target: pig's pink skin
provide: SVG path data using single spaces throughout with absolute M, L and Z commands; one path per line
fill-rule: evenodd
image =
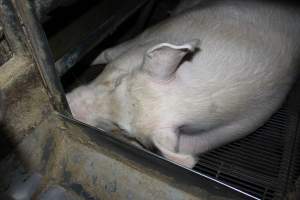
M 146 146 L 155 145 L 166 158 L 187 167 L 193 167 L 197 160 L 196 155 L 243 137 L 250 133 L 259 127 L 276 111 L 283 101 L 298 73 L 297 64 L 299 60 L 299 53 L 300 17 L 291 9 L 255 2 L 249 3 L 244 1 L 232 3 L 220 3 L 188 12 L 170 19 L 145 31 L 142 35 L 124 44 L 106 51 L 110 62 L 103 73 L 91 84 L 77 89 L 67 95 L 74 116 L 92 125 L 96 125 L 100 120 L 111 120 L 127 131 L 128 136 L 134 137 Z M 194 48 L 179 49 L 183 45 L 189 45 Z M 200 43 L 195 43 L 193 39 L 200 40 Z M 189 58 L 184 57 L 187 53 Z

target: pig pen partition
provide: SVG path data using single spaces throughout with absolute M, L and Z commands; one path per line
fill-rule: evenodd
M 22 186 L 35 199 L 186 199 L 296 199 L 300 188 L 300 135 L 299 131 L 300 91 L 300 81 L 296 83 L 283 106 L 265 125 L 247 137 L 202 155 L 199 161 L 193 170 L 186 169 L 148 151 L 134 147 L 122 138 L 116 138 L 113 134 L 105 132 L 72 119 L 64 93 L 81 84 L 88 82 L 100 73 L 103 67 L 86 67 L 93 58 L 104 49 L 126 40 L 139 33 L 146 27 L 168 16 L 179 1 L 131 0 L 124 3 L 117 0 L 66 1 L 66 5 L 35 8 L 39 1 L 2 1 L 0 5 L 4 36 L 1 40 L 8 58 L 3 60 L 0 77 L 6 77 L 8 81 L 13 69 L 19 71 L 11 84 L 6 84 L 0 79 L 9 97 L 8 108 L 11 113 L 18 113 L 18 109 L 23 111 L 18 115 L 8 114 L 4 131 L 15 149 L 13 158 L 8 156 L 0 161 L 0 171 L 11 176 L 5 179 L 6 189 L 0 189 L 16 199 L 15 181 L 16 177 L 26 180 Z M 17 156 L 23 164 L 20 170 L 10 166 L 3 172 L 4 166 L 16 159 Z M 25 119 L 26 125 L 14 128 L 15 123 Z M 22 90 L 33 93 L 29 97 L 19 91 L 22 85 Z M 19 101 L 24 102 L 21 108 L 15 105 Z M 26 177 L 13 174 L 24 174 L 26 168 Z M 30 115 L 32 121 L 26 120 Z M 22 69 L 30 69 L 23 73 Z

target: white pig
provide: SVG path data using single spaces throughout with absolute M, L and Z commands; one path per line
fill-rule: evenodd
M 282 103 L 297 76 L 300 47 L 300 17 L 294 9 L 274 4 L 249 1 L 211 1 L 208 5 L 195 8 L 165 21 L 149 29 L 134 39 L 104 52 L 96 59 L 95 63 L 108 62 L 104 72 L 90 84 L 77 88 L 67 95 L 68 100 L 74 117 L 89 124 L 100 127 L 103 122 L 112 122 L 125 131 L 128 136 L 136 139 L 146 147 L 155 146 L 163 156 L 170 160 L 187 167 L 193 167 L 197 161 L 197 155 L 245 136 L 264 124 Z

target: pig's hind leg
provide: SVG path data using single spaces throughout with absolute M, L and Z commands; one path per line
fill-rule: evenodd
M 182 153 L 189 153 L 193 155 L 198 155 L 219 147 L 221 146 L 242 138 L 246 136 L 257 129 L 257 128 L 264 123 L 258 123 L 261 121 L 252 121 L 249 119 L 242 120 L 236 121 L 227 125 L 219 126 L 221 127 L 216 127 L 210 130 L 204 131 L 197 134 L 184 134 L 180 135 L 179 145 L 179 151 Z

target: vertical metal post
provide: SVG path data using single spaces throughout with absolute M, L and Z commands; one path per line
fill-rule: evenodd
M 60 81 L 57 75 L 55 70 L 55 66 L 52 54 L 45 34 L 42 28 L 40 23 L 34 13 L 28 1 L 24 0 L 15 1 L 17 11 L 21 18 L 23 27 L 25 31 L 26 36 L 29 42 L 29 47 L 32 52 L 33 57 L 37 65 L 46 88 L 47 88 L 51 102 L 55 110 L 62 113 L 69 115 L 71 114 L 68 104 Z
M 0 20 L 4 30 L 5 30 L 4 34 L 10 36 L 5 38 L 9 41 L 9 45 L 14 54 L 18 56 L 22 56 L 26 55 L 25 43 L 23 37 L 21 25 L 18 20 L 12 3 L 10 0 L 0 0 Z

